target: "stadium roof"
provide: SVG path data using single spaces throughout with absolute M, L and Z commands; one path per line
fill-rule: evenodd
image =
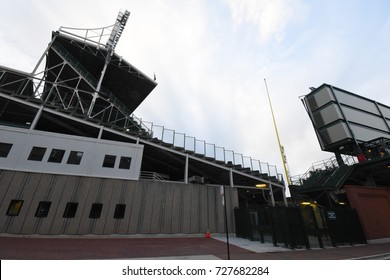
M 55 82 L 55 79 L 60 79 L 64 81 L 71 81 L 74 77 L 73 71 L 61 71 L 61 76 L 58 77 L 59 68 L 63 60 L 58 54 L 66 56 L 68 61 L 74 61 L 73 67 L 80 67 L 79 71 L 83 71 L 88 78 L 88 82 L 92 87 L 96 88 L 99 79 L 104 66 L 106 57 L 108 54 L 106 48 L 100 46 L 73 36 L 69 36 L 58 31 L 53 33 L 52 38 L 52 48 L 49 49 L 46 64 L 46 69 L 52 69 L 47 73 L 46 82 Z M 121 101 L 131 113 L 137 108 L 156 86 L 157 83 L 121 57 L 117 54 L 113 53 L 103 79 L 100 94 L 106 97 L 114 96 Z M 86 92 L 90 89 L 85 88 Z

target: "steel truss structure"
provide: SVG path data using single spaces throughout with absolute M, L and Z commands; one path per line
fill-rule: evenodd
M 115 54 L 114 50 L 129 16 L 129 12 L 119 13 L 116 23 L 106 27 L 90 29 L 81 29 L 61 27 L 58 31 L 53 33 L 52 39 L 37 65 L 27 79 L 16 80 L 12 77 L 5 77 L 6 71 L 0 72 L 0 78 L 2 78 L 2 89 L 18 87 L 14 94 L 27 98 L 31 101 L 41 103 L 45 106 L 50 107 L 77 117 L 86 119 L 106 126 L 124 130 L 140 136 L 147 137 L 151 135 L 151 131 L 132 113 L 143 99 L 135 100 L 122 100 L 113 94 L 111 84 L 115 83 L 114 76 L 119 73 L 121 77 L 134 77 L 133 80 L 141 80 L 148 85 L 148 91 L 152 90 L 157 84 L 121 57 Z M 81 62 L 84 57 L 93 66 L 87 69 L 88 63 Z M 102 43 L 108 37 L 107 44 Z M 132 82 L 131 78 L 128 82 Z

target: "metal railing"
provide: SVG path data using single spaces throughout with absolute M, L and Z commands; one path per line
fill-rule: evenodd
M 257 171 L 261 174 L 266 174 L 270 177 L 274 177 L 281 182 L 283 181 L 283 175 L 278 172 L 276 165 L 271 165 L 267 163 L 236 152 L 199 139 L 171 129 L 166 128 L 163 126 L 155 124 L 151 122 L 146 122 L 139 119 L 139 120 L 147 130 L 151 132 L 152 141 L 161 145 L 185 152 L 186 153 L 193 154 L 218 163 L 229 165 L 238 169 L 248 169 L 251 171 Z
M 165 179 L 159 174 L 155 172 L 143 171 L 141 171 L 140 175 L 140 179 L 145 180 L 161 181 L 165 181 Z
M 324 171 L 331 170 L 332 170 L 339 167 L 339 165 L 335 156 L 331 157 L 331 158 L 313 163 L 311 167 L 303 174 L 294 176 L 291 177 L 291 181 L 292 185 L 296 185 L 300 186 L 301 185 L 315 174 L 325 174 Z M 353 156 L 343 155 L 342 154 L 342 158 L 345 165 L 350 166 L 354 165 L 354 164 L 358 163 L 357 158 Z
M 66 34 L 71 37 L 75 38 L 94 45 L 99 48 L 104 48 L 106 47 L 106 43 L 109 39 L 109 38 L 112 33 L 115 24 L 112 25 L 103 27 L 95 28 L 79 28 L 65 27 L 61 26 L 59 29 L 60 32 Z

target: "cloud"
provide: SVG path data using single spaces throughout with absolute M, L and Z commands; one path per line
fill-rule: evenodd
M 258 34 L 258 38 L 261 43 L 265 43 L 271 40 L 281 41 L 282 40 L 289 25 L 297 20 L 302 18 L 305 10 L 301 2 L 302 1 L 278 0 L 269 0 L 265 1 L 251 0 L 225 0 L 231 11 L 232 17 L 237 29 L 240 24 L 246 24 L 253 25 L 257 30 Z

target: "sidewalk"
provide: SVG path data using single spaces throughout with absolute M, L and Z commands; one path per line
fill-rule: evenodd
M 199 236 L 153 236 L 149 237 L 141 236 L 116 236 L 108 238 L 96 236 L 61 237 L 23 236 L 0 236 L 0 260 L 36 260 L 49 259 L 53 260 L 114 259 L 228 259 L 226 238 L 221 236 L 209 239 Z M 271 244 L 248 240 L 234 237 L 229 237 L 229 244 L 230 258 L 238 260 L 326 260 L 353 259 L 390 259 L 390 243 L 376 244 L 365 244 L 352 246 L 334 247 L 323 249 L 307 249 L 292 250 L 281 247 L 275 247 Z

